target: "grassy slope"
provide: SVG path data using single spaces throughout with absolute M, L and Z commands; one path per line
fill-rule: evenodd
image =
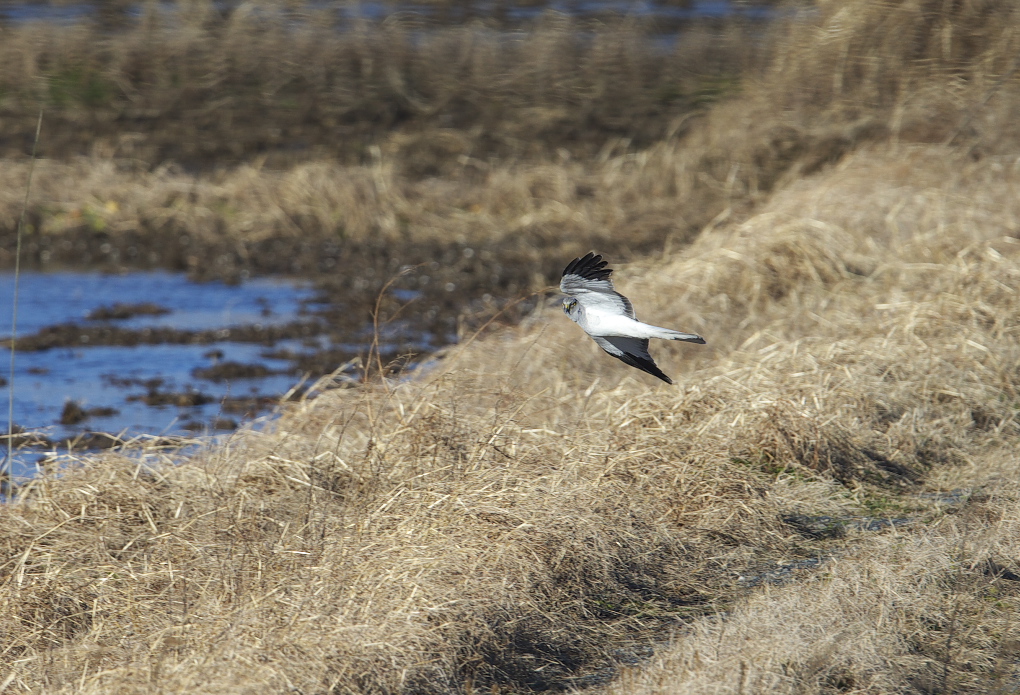
M 109 453 L 61 476 L 41 478 L 19 502 L 0 509 L 0 629 L 4 652 L 0 684 L 34 690 L 213 692 L 382 692 L 519 691 L 591 684 L 612 660 L 644 653 L 673 629 L 674 642 L 613 686 L 622 692 L 728 691 L 991 691 L 1015 677 L 1017 575 L 1015 462 L 1020 272 L 1018 173 L 1010 156 L 1012 100 L 990 98 L 977 118 L 964 119 L 996 80 L 965 79 L 920 52 L 923 59 L 899 102 L 871 103 L 872 117 L 897 136 L 811 176 L 830 134 L 861 120 L 841 98 L 817 96 L 810 107 L 781 101 L 783 80 L 828 88 L 836 82 L 783 69 L 742 102 L 720 110 L 700 137 L 706 159 L 714 142 L 724 154 L 688 175 L 750 193 L 766 173 L 787 172 L 778 191 L 749 215 L 736 205 L 689 248 L 621 269 L 618 282 L 647 321 L 701 332 L 709 346 L 657 345 L 654 352 L 678 385 L 668 388 L 604 356 L 552 307 L 521 325 L 450 349 L 427 374 L 399 383 L 333 391 L 289 409 L 269 433 L 246 432 L 168 468 L 153 450 L 143 460 Z M 893 534 L 810 533 L 789 518 L 820 515 L 913 518 Z M 950 104 L 963 93 L 940 136 L 914 139 L 943 140 L 965 123 L 977 132 L 950 146 L 905 143 L 903 123 L 925 124 L 923 104 Z M 751 589 L 741 578 L 817 556 L 831 557 L 815 575 L 784 589 Z M 855 33 L 806 32 L 837 54 L 879 26 L 904 35 L 887 13 Z M 788 56 L 800 55 L 802 70 L 825 68 L 827 55 L 790 39 Z M 923 492 L 968 487 L 965 503 L 949 507 Z M 784 133 L 800 150 L 760 144 L 761 133 Z M 872 82 L 846 80 L 839 87 L 863 95 Z
M 727 357 L 726 373 L 761 405 L 735 409 L 780 414 L 770 423 L 788 448 L 780 460 L 858 465 L 877 454 L 924 472 L 920 484 L 907 484 L 899 494 L 870 494 L 850 483 L 845 493 L 881 515 L 914 519 L 912 524 L 877 538 L 855 538 L 813 578 L 792 587 L 768 590 L 743 602 L 723 620 L 699 620 L 677 634 L 672 645 L 614 685 L 612 693 L 693 692 L 1007 692 L 1014 687 L 1019 626 L 1013 614 L 1020 600 L 1017 567 L 1017 381 L 1018 208 L 1012 202 L 1019 181 L 1006 160 L 967 166 L 951 151 L 902 149 L 889 154 L 860 153 L 832 174 L 791 187 L 721 247 L 732 265 L 762 261 L 785 278 L 800 277 L 779 305 L 767 302 L 772 320 L 751 322 L 752 337 Z M 767 291 L 777 278 L 757 275 L 731 296 L 754 297 L 756 286 Z M 760 386 L 763 372 L 779 382 L 767 391 Z M 856 441 L 867 458 L 844 448 L 847 441 Z M 958 491 L 949 504 L 933 491 Z
M 1015 582 L 980 574 L 988 559 L 1015 572 L 1015 491 L 996 485 L 993 471 L 1009 476 L 1015 436 L 1018 313 L 1017 174 L 993 158 L 974 165 L 950 150 L 905 148 L 890 154 L 862 152 L 834 171 L 790 187 L 752 219 L 699 241 L 680 258 L 623 273 L 621 285 L 649 321 L 699 330 L 709 337 L 709 348 L 659 346 L 656 352 L 678 387 L 659 386 L 603 357 L 553 310 L 522 327 L 454 350 L 426 376 L 388 388 L 332 391 L 287 413 L 270 434 L 249 433 L 158 474 L 114 455 L 58 479 L 46 479 L 5 514 L 4 628 L 18 681 L 35 688 L 107 691 L 159 683 L 168 691 L 244 692 L 261 688 L 442 691 L 467 687 L 543 688 L 567 683 L 681 619 L 729 607 L 739 627 L 769 647 L 707 658 L 683 636 L 663 669 L 631 676 L 624 691 L 643 678 L 667 691 L 680 682 L 750 679 L 772 688 L 828 678 L 884 693 L 933 677 L 950 615 L 961 626 L 950 669 L 955 684 L 976 680 L 980 692 L 1003 673 L 997 646 L 1017 637 Z M 876 540 L 806 538 L 781 519 L 788 514 L 913 517 L 919 526 Z M 750 596 L 739 579 L 773 563 L 844 551 L 817 580 L 778 592 L 807 615 L 781 613 L 771 592 Z M 954 519 L 918 493 L 948 484 L 980 490 Z M 798 649 L 796 640 L 828 633 L 835 623 L 863 647 Z M 732 622 L 705 618 L 691 623 L 692 639 L 718 639 Z M 886 568 L 862 598 L 839 602 L 871 566 Z M 912 590 L 901 615 L 886 599 L 906 586 Z M 874 623 L 867 607 L 899 616 Z

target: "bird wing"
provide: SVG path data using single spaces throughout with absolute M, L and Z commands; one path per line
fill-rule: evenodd
M 608 263 L 599 255 L 590 252 L 582 258 L 576 258 L 567 265 L 563 272 L 559 288 L 563 293 L 576 298 L 587 311 L 599 311 L 611 314 L 624 315 L 632 319 L 637 319 L 632 305 L 628 299 L 614 289 L 610 276 L 613 271 L 605 267 Z
M 631 366 L 646 372 L 672 385 L 671 379 L 658 368 L 648 351 L 649 340 L 630 337 L 612 336 L 607 337 L 597 336 L 592 336 L 595 341 L 605 352 Z

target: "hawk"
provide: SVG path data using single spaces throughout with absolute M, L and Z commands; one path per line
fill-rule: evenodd
M 562 274 L 560 290 L 569 297 L 563 300 L 563 312 L 584 330 L 605 352 L 631 366 L 646 372 L 670 384 L 672 380 L 658 368 L 648 351 L 649 338 L 656 338 L 704 344 L 705 340 L 701 336 L 646 324 L 637 320 L 631 302 L 615 290 L 610 279 L 612 269 L 606 268 L 607 262 L 599 255 L 590 252 L 582 258 L 576 258 L 567 265 Z

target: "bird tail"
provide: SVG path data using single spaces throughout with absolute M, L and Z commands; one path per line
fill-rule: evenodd
M 659 337 L 669 340 L 673 340 L 689 342 L 701 344 L 706 344 L 704 338 L 697 334 L 685 333 L 669 329 L 661 329 L 663 333 Z
M 645 323 L 639 321 L 626 319 L 620 316 L 618 322 L 604 321 L 599 325 L 599 329 L 613 329 L 607 335 L 618 335 L 637 338 L 652 338 L 683 341 L 702 344 L 706 342 L 700 335 L 682 332 Z

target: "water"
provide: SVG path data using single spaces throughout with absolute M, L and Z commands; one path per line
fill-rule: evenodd
M 290 362 L 277 354 L 286 350 L 296 353 L 327 347 L 325 335 L 258 343 L 221 341 L 210 344 L 86 345 L 16 353 L 14 379 L 14 423 L 57 442 L 95 430 L 126 435 L 187 435 L 224 429 L 241 422 L 252 407 L 239 399 L 270 404 L 299 381 Z M 252 280 L 239 285 L 189 282 L 184 276 L 161 272 L 144 272 L 115 275 L 79 272 L 46 273 L 28 272 L 21 276 L 17 335 L 24 338 L 55 323 L 82 326 L 116 326 L 135 329 L 162 327 L 199 331 L 241 326 L 281 326 L 300 318 L 316 298 L 310 286 L 275 280 Z M 90 312 L 119 303 L 154 303 L 169 313 L 112 320 L 88 319 Z M 270 374 L 214 381 L 194 371 L 227 362 L 262 365 Z M 12 316 L 13 274 L 0 272 L 0 333 L 9 338 Z M 106 409 L 74 424 L 59 424 L 66 402 L 73 401 L 84 410 Z M 29 475 L 42 449 L 37 448 L 16 456 L 15 475 Z M 5 431 L 10 391 L 8 385 L 0 389 L 0 411 Z M 0 348 L 1 375 L 8 380 L 10 349 Z
M 119 326 L 132 328 L 163 326 L 194 330 L 233 325 L 282 323 L 295 318 L 305 302 L 313 300 L 311 289 L 283 281 L 266 279 L 252 280 L 233 286 L 218 282 L 196 283 L 188 281 L 184 275 L 165 272 L 137 272 L 117 275 L 94 272 L 63 272 L 59 273 L 23 272 L 20 279 L 19 336 L 33 333 L 48 325 L 85 320 L 88 314 L 99 307 L 122 303 L 152 302 L 170 310 L 169 314 L 162 316 L 141 316 L 115 322 Z M 13 273 L 0 271 L 0 334 L 9 338 L 12 315 Z

